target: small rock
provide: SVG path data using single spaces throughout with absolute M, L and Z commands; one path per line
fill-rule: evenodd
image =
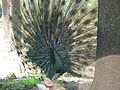
M 38 84 L 35 86 L 37 86 L 39 90 L 49 90 L 49 88 L 48 88 L 43 84 Z
M 9 80 L 17 79 L 16 75 L 13 73 L 8 75 L 4 78 L 6 79 Z

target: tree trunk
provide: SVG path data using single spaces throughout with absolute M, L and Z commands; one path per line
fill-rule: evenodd
M 20 74 L 20 68 L 18 56 L 16 51 L 14 43 L 15 43 L 14 38 L 12 27 L 12 25 L 10 21 L 10 15 L 12 15 L 13 6 L 12 5 L 11 0 L 2 0 L 2 10 L 3 26 L 3 37 L 4 37 L 3 39 L 2 46 L 4 46 L 0 52 L 0 77 L 3 78 L 9 74 L 13 74 L 12 73 L 16 74 L 16 76 L 19 76 Z M 15 5 L 19 6 L 19 3 L 15 3 Z M 13 0 L 15 1 L 17 0 Z M 14 8 L 16 8 L 15 6 Z
M 2 9 L 3 15 L 2 15 L 4 26 L 4 35 L 5 45 L 5 49 L 8 51 L 15 51 L 16 50 L 15 47 L 14 43 L 15 45 L 13 30 L 12 29 L 12 25 L 10 21 L 10 16 L 14 18 L 16 22 L 14 22 L 14 25 L 18 24 L 17 23 L 17 18 L 14 13 L 19 13 L 20 11 L 20 0 L 2 0 Z
M 99 9 L 99 14 L 98 19 L 99 19 L 98 23 L 99 23 L 97 34 L 97 59 L 103 57 L 103 56 L 120 54 L 120 26 L 119 28 L 120 24 L 120 1 L 118 0 L 99 0 L 99 6 L 97 7 L 99 7 L 98 11 Z
M 6 51 L 10 51 L 15 50 L 11 47 L 13 47 L 12 44 L 12 40 L 11 42 L 12 39 L 11 32 L 10 28 L 11 30 L 11 25 L 9 20 L 10 12 L 10 0 L 2 0 L 2 13 L 3 11 L 2 15 L 4 28 L 4 40 L 5 44 L 4 42 L 4 48 Z
M 120 90 L 120 85 L 119 87 L 120 81 L 120 62 L 120 56 L 116 56 L 120 54 L 120 27 L 119 29 L 120 23 L 120 1 L 118 0 L 99 0 L 99 14 L 98 18 L 99 20 L 98 25 L 99 23 L 97 34 L 97 60 L 95 67 L 95 77 L 93 81 L 93 83 L 90 90 Z M 106 55 L 110 55 L 112 56 L 108 56 Z M 107 56 L 106 58 L 103 56 Z M 101 58 L 102 56 L 103 58 Z M 99 60 L 98 58 L 100 58 Z

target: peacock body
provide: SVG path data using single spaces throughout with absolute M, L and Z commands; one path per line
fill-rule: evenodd
M 86 60 L 80 59 L 83 57 L 87 57 L 91 56 L 92 58 L 92 54 L 96 51 L 94 50 L 90 52 L 91 48 L 95 49 L 95 46 L 92 45 L 95 44 L 96 40 L 96 28 L 95 23 L 97 20 L 97 9 L 96 5 L 90 6 L 89 6 L 91 2 L 90 1 L 92 0 L 22 0 L 21 3 L 20 14 L 18 15 L 17 13 L 18 22 L 20 23 L 18 27 L 18 25 L 13 27 L 16 43 L 16 48 L 19 54 L 23 60 L 25 59 L 30 60 L 42 69 L 46 74 L 49 78 L 53 78 L 53 76 L 57 73 L 58 73 L 62 74 L 66 72 L 81 76 L 81 74 L 76 72 L 75 71 L 82 68 L 84 66 L 88 65 L 88 59 L 84 58 Z M 86 51 L 88 51 L 87 53 L 86 55 Z M 14 19 L 13 22 L 14 24 Z M 84 44 L 87 43 L 86 45 Z

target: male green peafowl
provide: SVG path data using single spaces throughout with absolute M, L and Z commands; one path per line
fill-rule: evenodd
M 17 42 L 16 48 L 18 52 L 18 54 L 22 56 L 23 59 L 27 59 L 30 60 L 38 66 L 45 72 L 48 77 L 52 79 L 54 75 L 58 72 L 60 76 L 66 72 L 79 76 L 81 76 L 81 74 L 76 72 L 77 69 L 81 69 L 84 65 L 88 65 L 87 61 L 81 59 L 84 55 L 88 57 L 93 54 L 94 50 L 91 54 L 91 52 L 84 52 L 96 46 L 92 46 L 93 42 L 95 42 L 96 33 L 95 32 L 96 28 L 95 23 L 97 21 L 96 16 L 97 18 L 97 7 L 94 5 L 88 6 L 93 2 L 89 2 L 92 0 L 22 0 L 21 3 L 21 14 L 18 15 L 18 21 L 20 24 L 19 26 L 15 26 L 13 27 L 15 36 L 16 44 Z M 88 43 L 87 46 L 83 44 Z M 13 22 L 14 24 L 14 19 Z M 83 39 L 86 38 L 85 40 Z

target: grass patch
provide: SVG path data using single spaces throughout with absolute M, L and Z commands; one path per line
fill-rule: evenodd
M 64 86 L 63 80 L 58 80 L 54 82 L 57 84 L 61 84 L 59 85 Z
M 11 87 L 16 88 L 22 89 L 22 88 L 35 86 L 37 84 L 42 82 L 42 79 L 33 77 L 31 78 L 30 78 L 23 80 L 13 80 L 9 82 L 0 82 L 0 87 L 1 89 L 0 90 L 5 90 L 10 87 L 13 88 Z
M 81 84 L 83 85 L 91 85 L 93 81 L 86 81 Z

